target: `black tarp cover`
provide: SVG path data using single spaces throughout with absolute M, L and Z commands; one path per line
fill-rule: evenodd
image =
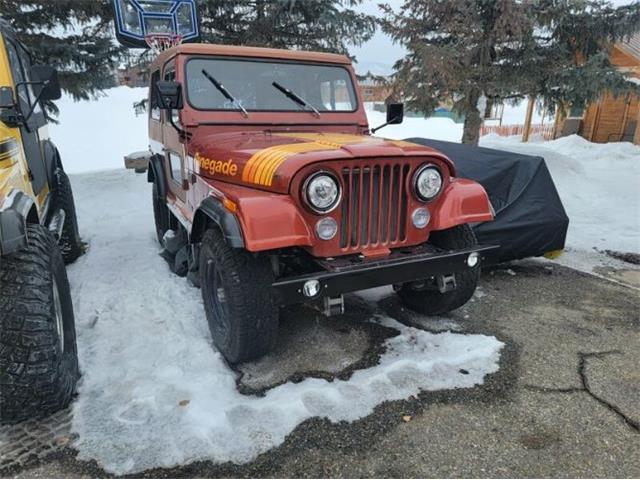
M 500 249 L 489 259 L 498 262 L 542 255 L 548 252 L 563 249 L 569 221 L 549 171 L 543 158 L 449 142 L 422 138 L 408 138 L 407 141 L 431 147 L 442 152 L 454 162 L 459 177 L 475 180 L 485 188 L 496 213 L 495 221 L 473 225 L 479 243 L 500 245 Z

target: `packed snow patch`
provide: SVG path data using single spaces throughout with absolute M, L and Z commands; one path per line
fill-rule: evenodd
M 199 291 L 171 273 L 158 253 L 151 209 L 151 192 L 145 176 L 122 170 L 72 176 L 82 236 L 90 245 L 88 253 L 69 268 L 76 318 L 79 353 L 83 375 L 73 410 L 73 431 L 80 435 L 76 445 L 81 459 L 93 459 L 114 475 L 131 473 L 154 467 L 169 467 L 197 460 L 245 462 L 278 445 L 299 424 L 310 417 L 324 417 L 333 422 L 355 420 L 371 414 L 376 405 L 389 400 L 403 399 L 425 390 L 464 388 L 482 384 L 485 376 L 498 370 L 499 353 L 503 344 L 493 337 L 449 333 L 433 334 L 403 325 L 390 318 L 371 318 L 398 330 L 398 335 L 387 340 L 387 350 L 376 366 L 355 372 L 349 380 L 307 379 L 300 383 L 288 383 L 269 390 L 264 397 L 244 396 L 236 390 L 236 375 L 212 346 Z

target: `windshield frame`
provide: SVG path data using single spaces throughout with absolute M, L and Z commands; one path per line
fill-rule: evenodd
M 237 61 L 259 63 L 268 63 L 289 64 L 319 66 L 338 68 L 345 70 L 350 81 L 353 92 L 353 109 L 349 110 L 318 110 L 322 116 L 329 114 L 348 114 L 352 115 L 359 111 L 360 107 L 357 82 L 354 82 L 354 77 L 348 66 L 341 64 L 320 62 L 293 60 L 278 58 L 246 57 L 242 56 L 202 55 L 189 55 L 183 65 L 183 75 L 185 96 L 189 107 L 195 111 L 204 112 L 237 113 L 238 110 L 220 108 L 214 109 L 205 109 L 197 107 L 191 102 L 188 84 L 188 75 L 187 71 L 189 63 L 193 60 L 212 59 L 224 61 Z M 246 108 L 246 112 L 259 114 L 278 113 L 305 114 L 309 115 L 309 110 L 302 110 L 298 108 L 284 109 L 254 109 Z M 233 96 L 232 85 L 229 90 Z

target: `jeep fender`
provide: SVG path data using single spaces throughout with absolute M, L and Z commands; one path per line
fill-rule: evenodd
M 451 182 L 442 194 L 432 214 L 430 226 L 430 230 L 442 230 L 463 224 L 484 222 L 493 220 L 494 216 L 494 211 L 487 194 L 483 187 L 475 181 L 461 178 L 452 178 Z
M 26 226 L 28 221 L 33 221 L 37 224 L 37 212 L 33 200 L 29 197 L 20 192 L 13 190 L 0 206 L 0 254 L 5 255 L 10 254 L 27 246 Z
M 157 182 L 158 188 L 158 193 L 161 198 L 166 198 L 166 180 L 163 165 L 163 156 L 155 154 L 151 156 L 149 162 L 149 167 L 147 171 L 147 182 L 152 183 Z
M 56 181 L 55 173 L 58 168 L 62 169 L 62 165 L 59 153 L 54 143 L 49 140 L 44 140 L 42 143 L 43 153 L 47 177 L 49 186 L 55 185 Z
M 192 244 L 200 241 L 209 223 L 213 222 L 219 227 L 225 239 L 230 246 L 234 248 L 244 248 L 245 245 L 239 221 L 234 214 L 226 210 L 220 201 L 212 197 L 208 197 L 202 203 L 195 214 L 190 236 Z

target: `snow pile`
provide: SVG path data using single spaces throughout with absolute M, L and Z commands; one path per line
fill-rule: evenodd
M 52 138 L 60 151 L 65 170 L 69 173 L 76 173 L 117 168 L 123 167 L 123 157 L 131 152 L 148 149 L 147 114 L 136 116 L 132 105 L 147 97 L 147 88 L 131 88 L 122 86 L 108 90 L 96 100 L 75 102 L 69 95 L 65 94 L 56 103 L 60 111 L 57 124 L 50 124 L 49 129 Z
M 472 387 L 482 383 L 485 375 L 497 371 L 501 342 L 490 336 L 443 333 L 436 335 L 402 325 L 389 318 L 372 318 L 398 330 L 399 334 L 387 341 L 387 351 L 377 366 L 355 372 L 348 381 L 311 379 L 296 384 L 288 383 L 272 389 L 263 397 L 243 396 L 236 391 L 236 376 L 212 346 L 199 290 L 189 286 L 186 280 L 173 275 L 160 257 L 152 220 L 150 188 L 144 176 L 125 170 L 72 176 L 82 236 L 90 245 L 90 252 L 69 268 L 76 318 L 79 353 L 83 375 L 74 407 L 73 430 L 80 435 L 76 446 L 82 459 L 94 459 L 111 473 L 124 474 L 154 467 L 168 467 L 196 460 L 245 462 L 281 443 L 298 424 L 311 417 L 325 417 L 334 422 L 352 421 L 372 413 L 374 407 L 384 401 L 407 398 L 423 390 Z

